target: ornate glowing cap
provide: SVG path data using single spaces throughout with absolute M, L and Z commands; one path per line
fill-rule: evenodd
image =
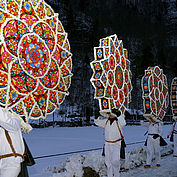
M 169 102 L 169 97 L 168 90 L 167 79 L 165 75 L 163 74 L 163 70 L 161 69 L 157 66 L 153 67 L 149 67 L 146 71 L 145 69 L 145 74 L 142 79 L 142 87 L 143 93 L 142 98 L 143 96 L 144 111 L 144 115 L 148 120 L 158 122 L 162 121 L 165 115 Z
M 54 13 L 51 7 L 43 0 L 1 0 L 0 5 L 0 105 L 13 112 L 21 116 L 25 116 L 27 119 L 31 118 L 32 119 L 45 118 L 47 114 L 52 113 L 64 100 L 66 95 L 68 95 L 68 90 L 70 86 L 72 73 L 71 74 L 72 66 L 72 62 L 69 42 L 67 38 L 67 34 L 58 18 L 58 14 Z
M 177 120 L 177 77 L 176 77 L 172 80 L 171 87 L 171 104 L 173 116 L 174 119 Z
M 94 54 L 95 60 L 91 62 L 91 67 L 93 70 L 93 75 L 91 79 L 92 84 L 95 89 L 95 98 L 99 100 L 100 113 L 104 116 L 107 116 L 107 112 L 113 112 L 110 110 L 115 109 L 120 110 L 123 115 L 124 111 L 128 108 L 128 105 L 131 99 L 131 92 L 132 88 L 131 81 L 132 75 L 130 69 L 130 63 L 128 59 L 128 53 L 127 49 L 123 48 L 123 44 L 122 40 L 118 40 L 117 35 L 115 34 L 102 39 L 100 39 L 100 43 L 99 47 L 94 47 Z

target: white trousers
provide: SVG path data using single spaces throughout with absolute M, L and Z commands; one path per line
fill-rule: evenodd
M 160 139 L 159 137 L 155 139 L 153 139 L 153 136 L 149 135 L 147 141 L 147 154 L 146 163 L 147 165 L 151 165 L 152 161 L 152 160 L 155 154 L 155 162 L 156 164 L 160 164 L 160 157 L 161 159 L 160 154 Z
M 174 134 L 174 138 L 173 136 L 174 142 L 174 150 L 173 155 L 177 157 L 177 134 Z
M 0 177 L 17 177 L 19 175 L 21 168 L 20 164 L 18 163 L 10 163 L 12 164 L 3 165 L 2 169 L 1 167 L 0 170 Z
M 120 142 L 116 143 L 107 143 L 106 141 L 105 146 L 105 161 L 107 168 L 107 177 L 120 177 L 120 172 L 119 174 L 120 168 Z

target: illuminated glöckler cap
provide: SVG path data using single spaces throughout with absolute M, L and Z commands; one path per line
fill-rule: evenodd
M 157 66 L 153 67 L 148 67 L 146 71 L 145 69 L 145 74 L 142 79 L 142 87 L 143 93 L 142 98 L 143 96 L 144 113 L 144 117 L 153 122 L 161 122 L 163 119 L 165 115 L 169 102 L 169 97 L 168 90 L 167 79 L 165 75 L 163 74 L 163 70 L 161 69 Z
M 170 98 L 171 102 L 171 105 L 173 117 L 173 119 L 177 120 L 177 77 L 176 77 L 172 80 L 171 87 L 171 100 Z
M 115 34 L 99 40 L 100 42 L 99 47 L 94 47 L 94 61 L 91 62 L 91 67 L 93 71 L 92 77 L 90 81 L 95 89 L 95 94 L 94 98 L 98 99 L 99 101 L 100 114 L 108 117 L 107 113 L 111 113 L 113 108 L 114 109 L 120 110 L 122 115 L 128 107 L 129 103 L 131 99 L 131 94 L 132 86 L 131 84 L 132 74 L 130 70 L 130 62 L 128 59 L 128 53 L 127 49 L 123 48 L 123 44 L 122 40 L 118 40 L 117 35 Z
M 24 116 L 28 120 L 29 118 L 34 119 L 44 118 L 49 114 L 53 113 L 60 105 L 64 101 L 65 96 L 69 94 L 68 90 L 70 86 L 72 73 L 71 74 L 72 66 L 72 55 L 70 51 L 70 45 L 67 36 L 68 36 L 63 27 L 58 17 L 58 14 L 54 12 L 52 8 L 43 0 L 1 0 L 0 3 L 0 105 L 6 109 L 22 117 Z

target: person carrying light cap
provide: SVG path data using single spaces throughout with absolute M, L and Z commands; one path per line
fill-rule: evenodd
M 25 147 L 24 149 L 24 144 L 21 131 L 20 123 L 20 119 L 14 116 L 13 116 L 4 109 L 0 107 L 0 177 L 17 177 L 20 171 L 21 167 L 20 168 L 22 160 L 23 161 L 24 157 L 24 153 Z
M 94 121 L 96 125 L 101 127 L 104 128 L 105 144 L 105 163 L 107 167 L 107 176 L 110 177 L 120 177 L 120 154 L 121 142 L 123 139 L 122 129 L 126 124 L 126 122 L 123 114 L 122 116 L 119 110 L 114 109 L 110 112 L 104 113 L 106 118 L 107 117 L 109 118 L 107 119 L 102 119 L 101 121 L 100 117 L 96 117 Z M 103 111 L 101 114 L 103 115 Z
M 177 122 L 177 117 L 173 117 L 174 121 L 173 126 L 172 124 L 172 128 L 169 134 L 167 134 L 167 138 L 169 138 L 170 135 L 174 137 L 171 138 L 174 140 L 172 140 L 174 144 L 174 148 L 173 155 L 175 157 L 177 157 L 177 125 L 176 120 Z
M 147 144 L 147 150 L 146 165 L 144 165 L 144 168 L 149 168 L 153 165 L 152 164 L 153 155 L 155 155 L 155 162 L 157 167 L 160 167 L 160 161 L 161 157 L 160 152 L 160 137 L 162 133 L 162 128 L 160 123 L 154 121 L 152 122 L 153 121 L 144 122 L 142 119 L 140 122 L 142 126 L 144 126 L 148 127 L 148 131 Z

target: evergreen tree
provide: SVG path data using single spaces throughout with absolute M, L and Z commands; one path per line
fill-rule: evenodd
M 159 48 L 161 49 L 158 49 L 157 56 L 157 65 L 159 65 L 164 71 L 165 74 L 167 71 L 168 64 L 167 61 L 167 56 L 166 56 L 163 48 Z
M 69 33 L 69 35 L 72 35 L 72 31 L 73 32 L 75 27 L 74 24 L 75 19 L 73 11 L 72 6 L 69 4 L 66 15 L 67 15 L 66 18 L 66 23 L 67 21 L 66 28 Z
M 89 5 L 89 0 L 79 0 L 79 7 L 80 11 L 86 13 L 87 12 L 89 8 L 88 9 Z
M 142 51 L 142 56 L 140 57 L 141 59 L 141 68 L 140 66 L 141 70 L 141 73 L 144 74 L 144 70 L 148 68 L 150 66 L 154 66 L 154 56 L 152 52 L 152 47 L 150 43 L 151 42 L 146 42 L 146 40 L 143 44 Z

